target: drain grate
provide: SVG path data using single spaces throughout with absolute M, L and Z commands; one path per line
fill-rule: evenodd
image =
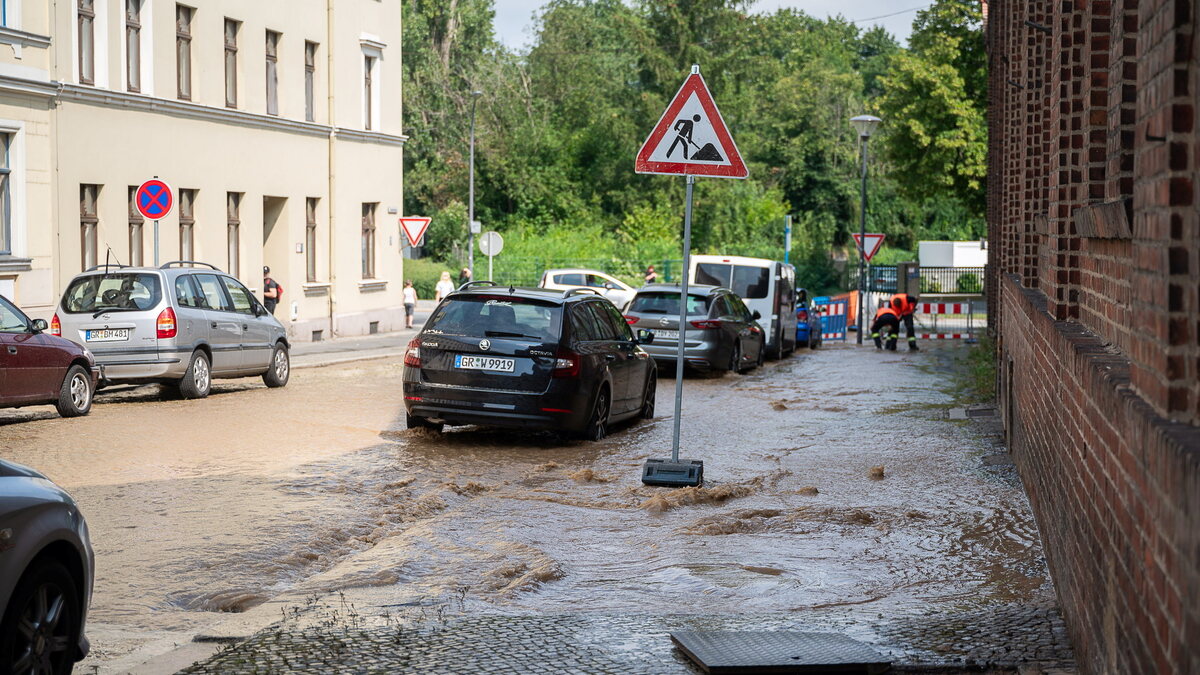
M 965 408 L 953 408 L 949 409 L 948 414 L 949 419 L 956 419 L 960 420 L 977 418 L 994 417 L 996 414 L 996 408 L 992 407 L 969 407 Z
M 713 674 L 772 673 L 882 673 L 890 667 L 890 662 L 867 645 L 840 634 L 779 631 L 683 631 L 670 634 L 675 645 L 705 672 Z

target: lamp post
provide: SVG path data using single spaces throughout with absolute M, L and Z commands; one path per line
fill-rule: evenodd
M 469 232 L 469 244 L 468 249 L 470 278 L 474 281 L 474 226 L 475 218 L 474 214 L 475 142 L 475 114 L 477 101 L 482 92 L 477 90 L 471 92 L 472 101 L 471 110 L 470 139 L 469 198 L 468 228 Z
M 858 286 L 859 294 L 857 324 L 857 344 L 861 345 L 863 341 L 866 292 L 865 279 L 865 254 L 864 249 L 867 207 L 867 180 L 868 140 L 882 119 L 871 115 L 859 115 L 849 120 L 858 133 L 861 144 L 861 195 L 859 255 L 859 281 Z

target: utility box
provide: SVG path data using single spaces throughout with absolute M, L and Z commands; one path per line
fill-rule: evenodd
M 902 262 L 897 264 L 897 293 L 905 293 L 914 297 L 920 296 L 920 264 L 917 262 Z

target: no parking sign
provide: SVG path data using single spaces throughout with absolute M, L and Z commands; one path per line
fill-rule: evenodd
M 171 211 L 173 204 L 173 193 L 170 187 L 163 181 L 156 179 L 152 179 L 141 184 L 137 190 L 135 201 L 136 207 L 142 216 L 151 220 L 158 220 L 166 216 Z

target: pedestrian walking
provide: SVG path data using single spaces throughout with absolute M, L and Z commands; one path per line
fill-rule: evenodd
M 435 296 L 434 300 L 439 302 L 453 292 L 456 288 L 451 280 L 450 272 L 448 270 L 442 272 L 441 276 L 435 287 Z
M 917 305 L 917 298 L 907 294 L 899 293 L 892 296 L 890 303 L 891 307 L 903 323 L 905 327 L 907 340 L 910 351 L 918 351 L 914 322 L 914 315 Z
M 266 309 L 273 315 L 276 307 L 282 295 L 282 287 L 269 276 L 270 272 L 269 266 L 263 266 L 263 303 Z
M 886 348 L 891 351 L 895 351 L 900 327 L 900 318 L 896 311 L 888 304 L 884 304 L 877 310 L 871 328 L 871 336 L 875 343 L 877 349 L 883 349 L 886 340 Z
M 413 328 L 413 323 L 416 304 L 418 298 L 412 280 L 406 280 L 403 289 L 403 300 L 405 312 L 406 328 L 409 329 Z
M 644 274 L 644 283 L 647 284 L 655 283 L 658 279 L 658 275 L 655 269 L 654 265 L 649 265 L 646 270 Z
M 473 277 L 469 268 L 464 267 L 460 272 L 458 279 L 458 287 L 471 281 Z

